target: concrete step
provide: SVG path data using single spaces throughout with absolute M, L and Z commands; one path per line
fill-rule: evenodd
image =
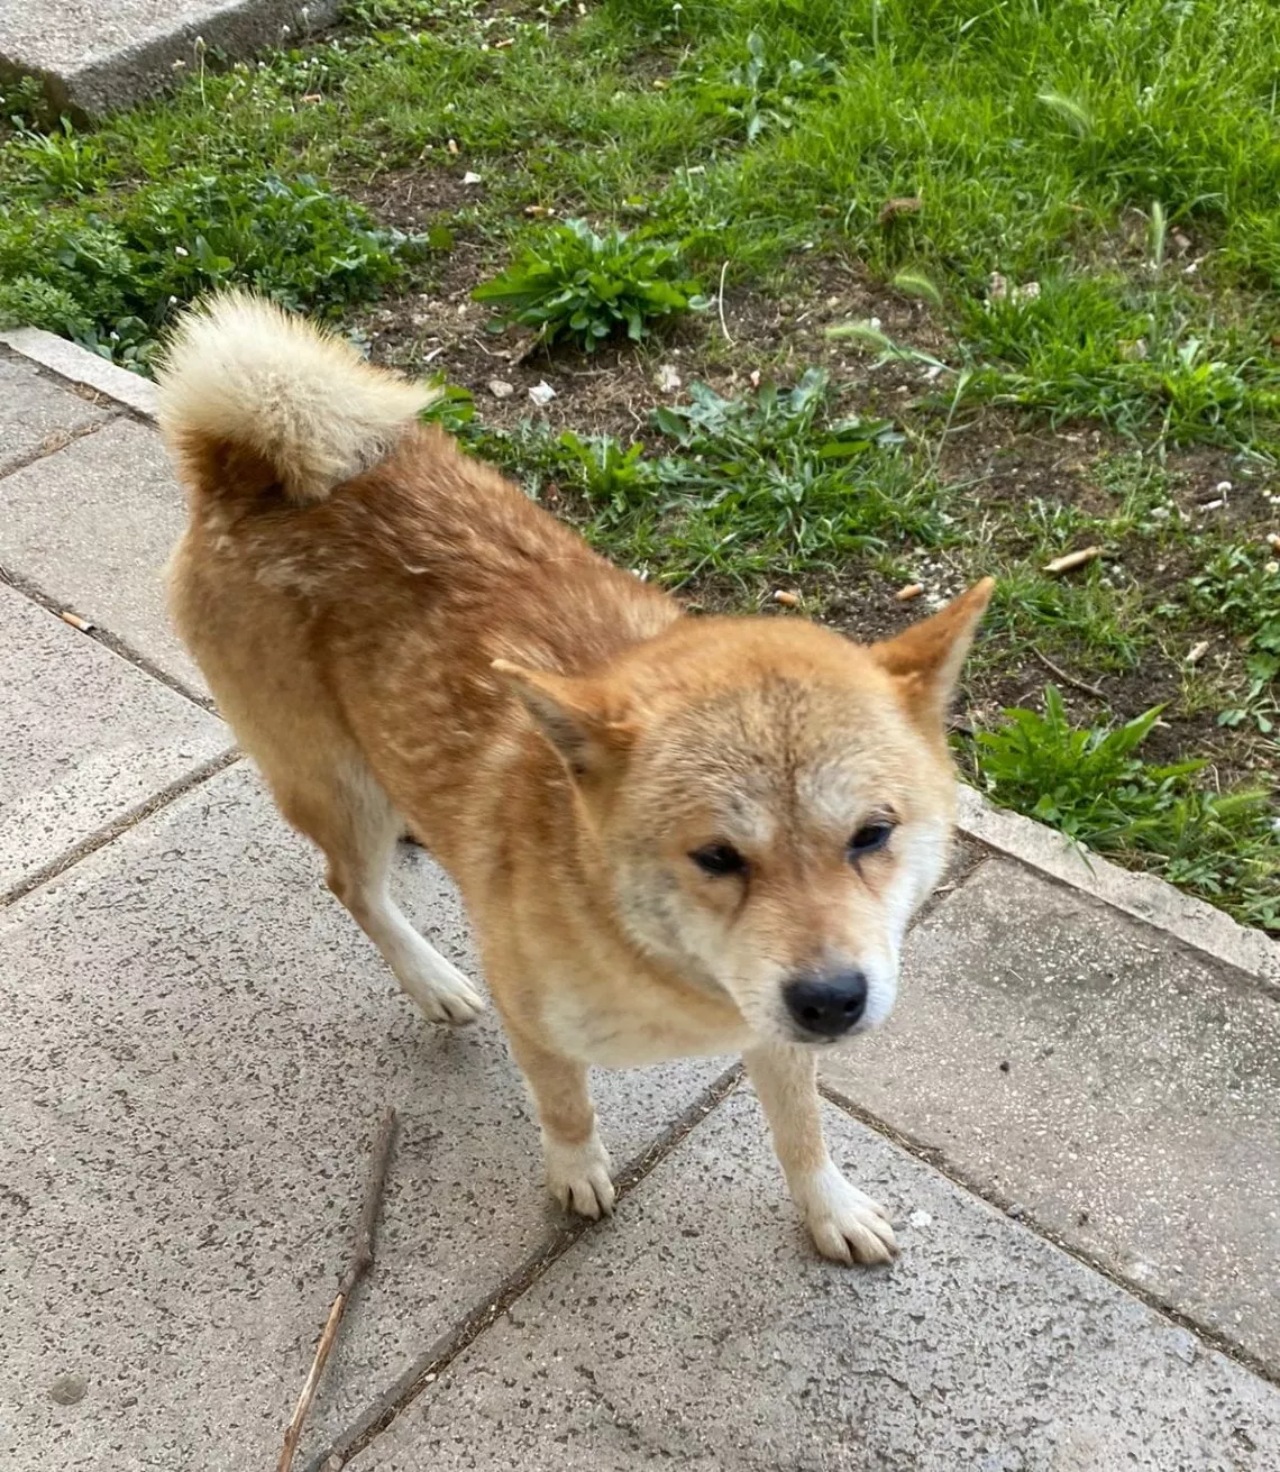
M 253 51 L 311 34 L 333 21 L 342 4 L 337 0 L 177 0 L 0 0 L 0 66 L 42 78 L 53 105 L 77 115 L 94 117 L 129 105 L 173 82 L 175 64 L 191 68 L 199 61 L 194 46 L 199 37 L 207 47 L 233 58 L 249 56 Z

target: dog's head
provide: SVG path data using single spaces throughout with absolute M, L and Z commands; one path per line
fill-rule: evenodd
M 891 641 L 864 647 L 801 619 L 684 619 L 591 678 L 572 678 L 501 666 L 575 781 L 623 927 L 644 952 L 702 986 L 726 993 L 761 1040 L 824 1044 L 883 1022 L 895 1000 L 900 948 L 907 923 L 943 873 L 954 809 L 954 777 L 944 733 L 948 701 L 992 587 L 989 579 Z

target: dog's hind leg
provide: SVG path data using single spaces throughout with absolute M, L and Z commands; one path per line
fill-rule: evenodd
M 303 784 L 297 767 L 280 781 L 272 770 L 265 771 L 286 818 L 320 847 L 328 859 L 327 885 L 378 948 L 400 984 L 430 1020 L 458 1024 L 471 1022 L 485 1006 L 465 975 L 442 956 L 413 929 L 390 896 L 388 884 L 391 860 L 404 823 L 379 784 L 357 755 L 333 763 Z
M 849 1183 L 831 1158 L 823 1137 L 814 1053 L 794 1046 L 764 1045 L 743 1055 L 747 1070 L 768 1119 L 776 1151 L 794 1200 L 800 1207 L 817 1248 L 826 1257 L 847 1263 L 888 1263 L 898 1250 L 885 1209 Z

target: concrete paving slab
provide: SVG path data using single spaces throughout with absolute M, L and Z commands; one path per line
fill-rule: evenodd
M 353 1309 L 315 1411 L 315 1441 L 334 1432 L 425 1348 L 553 1237 L 564 1219 L 547 1203 L 524 1093 L 493 1018 L 461 1033 L 422 1022 L 353 924 L 324 893 L 315 856 L 277 817 L 247 769 L 221 774 L 15 904 L 1 917 L 0 1164 L 0 1465 L 10 1472 L 101 1466 L 234 1472 L 271 1466 L 340 1274 L 363 1187 L 368 1142 L 383 1105 L 395 1104 L 403 1121 L 384 1204 L 376 1264 Z M 601 1128 L 620 1161 L 639 1151 L 716 1074 L 714 1064 L 600 1079 Z M 406 853 L 400 877 L 408 909 L 442 950 L 471 965 L 456 900 L 424 855 Z M 64 1405 L 65 1376 L 84 1380 L 84 1396 Z
M 41 329 L 27 327 L 0 332 L 0 341 L 22 357 L 53 371 L 68 381 L 114 401 L 151 420 L 158 416 L 158 389 L 153 381 L 117 365 L 100 355 L 55 334 Z
M 905 1254 L 890 1271 L 852 1271 L 821 1262 L 808 1248 L 782 1191 L 754 1099 L 745 1090 L 723 1104 L 629 1196 L 613 1227 L 584 1237 L 349 1465 L 353 1472 L 454 1472 L 501 1467 L 624 1472 L 659 1465 L 705 1472 L 947 1472 L 1221 1472 L 1275 1467 L 1280 1456 L 1280 1393 L 1121 1290 L 837 1111 L 828 1111 L 833 1151 L 861 1184 L 894 1207 Z
M 1083 848 L 1055 830 L 1016 813 L 996 807 L 975 790 L 962 784 L 959 790 L 958 830 L 982 845 L 1071 885 L 1264 982 L 1280 997 L 1280 944 L 1261 931 L 1240 925 L 1224 911 L 1184 893 L 1156 877 L 1126 870 Z
M 0 356 L 0 476 L 4 476 L 36 457 L 56 451 L 79 435 L 104 422 L 108 416 L 108 411 L 87 401 L 69 389 L 38 373 L 27 363 Z
M 50 598 L 90 619 L 189 690 L 203 695 L 205 688 L 198 671 L 171 630 L 165 609 L 162 570 L 185 525 L 185 502 L 156 430 L 121 418 L 81 440 L 0 480 L 0 564 Z
M 167 788 L 189 776 L 234 744 L 223 723 L 10 587 L 0 584 L 0 689 L 0 895 L 4 895 Z
M 1014 1205 L 1077 1250 L 1280 1370 L 1280 1296 L 1276 1290 L 1280 1245 L 1280 1008 L 1265 989 L 1114 910 L 1004 860 L 992 860 L 927 918 L 910 939 L 899 1003 L 887 1027 L 823 1070 L 829 1083 L 862 1108 L 932 1152 L 951 1170 L 1000 1201 Z
M 192 66 L 196 39 L 229 56 L 241 57 L 290 36 L 302 37 L 331 22 L 340 8 L 340 0 L 197 0 L 58 0 L 57 4 L 20 0 L 0 0 L 0 64 L 42 77 L 54 103 L 92 117 L 125 106 L 173 81 L 175 61 Z

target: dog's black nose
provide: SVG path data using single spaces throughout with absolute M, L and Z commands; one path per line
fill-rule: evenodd
M 849 1031 L 862 1018 L 867 1002 L 867 980 L 861 971 L 844 971 L 823 976 L 795 979 L 784 988 L 784 996 L 789 1013 L 803 1031 L 816 1037 L 835 1038 Z

